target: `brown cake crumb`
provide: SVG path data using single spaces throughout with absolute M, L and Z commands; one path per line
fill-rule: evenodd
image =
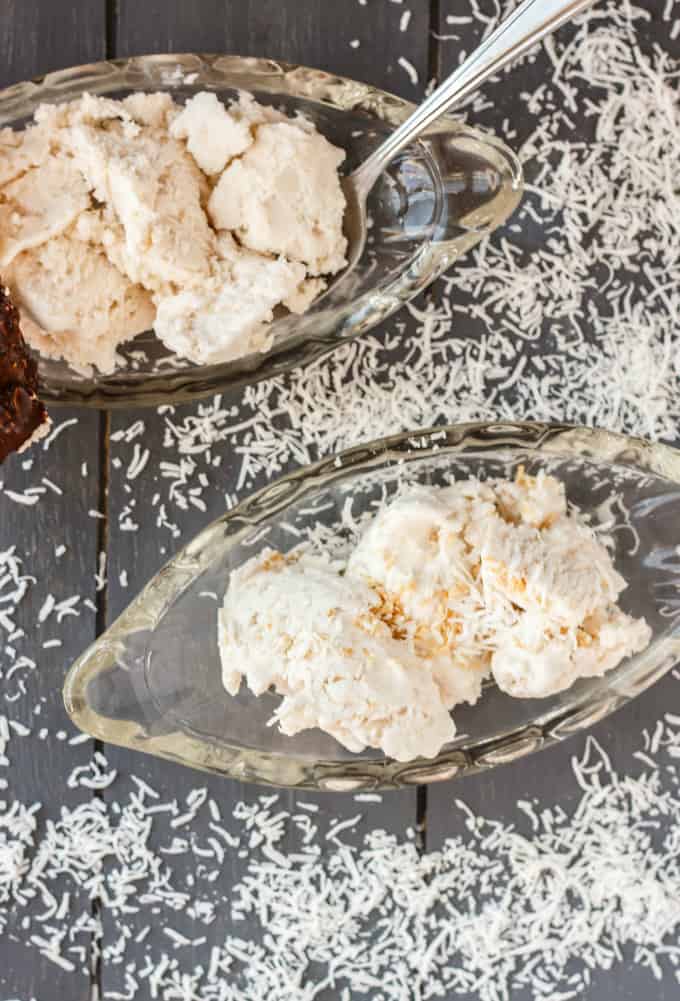
M 38 397 L 37 363 L 28 353 L 20 327 L 18 311 L 13 304 L 6 289 L 0 284 L 0 463 L 12 452 L 20 451 L 37 438 L 41 437 L 49 429 L 50 421 L 46 409 Z

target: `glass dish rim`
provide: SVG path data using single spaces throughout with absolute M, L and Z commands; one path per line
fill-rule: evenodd
M 319 335 L 307 334 L 303 340 L 247 356 L 251 364 L 235 371 L 233 361 L 214 365 L 174 367 L 151 373 L 123 370 L 81 381 L 76 373 L 43 383 L 42 396 L 51 406 L 74 405 L 104 409 L 188 402 L 226 389 L 243 387 L 284 373 L 292 368 L 311 364 L 341 344 L 382 322 L 449 268 L 461 254 L 505 222 L 516 207 L 523 190 L 523 171 L 516 153 L 498 137 L 445 114 L 427 130 L 427 135 L 450 134 L 476 141 L 505 162 L 515 197 L 506 214 L 473 234 L 472 229 L 454 238 L 420 243 L 415 255 L 379 294 L 368 289 L 354 301 L 352 312 L 342 319 L 340 328 Z M 416 105 L 389 92 L 354 79 L 304 65 L 263 57 L 191 52 L 185 53 L 154 53 L 97 61 L 55 70 L 0 89 L 0 128 L 30 113 L 28 106 L 42 100 L 50 102 L 72 98 L 81 92 L 106 93 L 118 88 L 175 90 L 198 84 L 202 87 L 234 86 L 226 81 L 227 76 L 259 77 L 263 88 L 346 110 L 363 111 L 396 126 L 408 116 Z M 375 313 L 368 321 L 365 312 L 372 302 Z M 196 73 L 200 80 L 186 83 L 186 77 Z
M 533 721 L 493 737 L 442 752 L 436 758 L 400 763 L 383 757 L 369 760 L 330 762 L 234 746 L 232 751 L 195 761 L 189 756 L 198 739 L 188 731 L 148 740 L 137 735 L 138 724 L 108 720 L 90 709 L 84 696 L 87 683 L 130 634 L 143 628 L 152 629 L 164 612 L 213 558 L 210 544 L 219 540 L 222 546 L 234 545 L 243 533 L 306 494 L 343 476 L 390 462 L 433 455 L 526 449 L 537 454 L 607 461 L 659 476 L 680 486 L 680 450 L 664 444 L 601 429 L 558 423 L 489 421 L 437 426 L 397 434 L 361 444 L 293 471 L 258 490 L 203 529 L 161 569 L 102 636 L 74 662 L 65 679 L 63 694 L 66 708 L 74 723 L 95 737 L 229 777 L 279 786 L 351 791 L 422 784 L 478 772 L 548 746 L 595 723 L 635 697 L 670 670 L 680 657 L 680 636 L 658 635 L 643 653 L 597 681 L 592 691 L 575 695 L 564 705 L 537 715 Z M 201 737 L 197 743 L 204 748 L 208 743 Z

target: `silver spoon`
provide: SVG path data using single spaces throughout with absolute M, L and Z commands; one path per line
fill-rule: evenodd
M 594 0 L 524 0 L 516 10 L 492 32 L 472 54 L 361 164 L 343 180 L 343 190 L 347 202 L 344 220 L 344 228 L 348 243 L 348 267 L 352 268 L 361 255 L 367 238 L 367 198 L 378 177 L 399 151 L 412 142 L 439 117 L 478 88 L 480 84 L 526 52 L 535 43 L 591 4 Z

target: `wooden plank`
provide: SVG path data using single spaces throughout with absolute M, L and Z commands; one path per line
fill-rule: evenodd
M 428 62 L 428 5 L 413 11 L 410 30 L 399 32 L 399 6 L 386 0 L 357 7 L 347 19 L 346 8 L 312 0 L 286 4 L 246 2 L 200 4 L 200 16 L 181 0 L 138 4 L 122 0 L 116 32 L 116 54 L 204 50 L 266 55 L 309 64 L 364 79 L 414 97 L 415 89 L 396 59 L 402 53 L 425 81 Z M 184 512 L 168 501 L 168 482 L 160 476 L 159 461 L 177 459 L 176 450 L 164 448 L 164 415 L 151 411 L 112 414 L 111 472 L 109 498 L 108 618 L 110 622 L 172 553 L 224 510 L 224 493 L 235 493 L 239 463 L 225 442 L 214 447 L 212 454 L 222 459 L 219 469 L 211 469 L 198 458 L 210 481 L 200 498 L 207 506 L 203 512 L 190 505 Z M 107 757 L 121 777 L 104 798 L 124 799 L 130 786 L 127 776 L 134 772 L 163 794 L 183 803 L 194 788 L 203 786 L 219 805 L 226 825 L 236 802 L 267 794 L 267 790 L 205 776 L 168 763 L 134 755 L 121 749 L 106 748 Z M 416 822 L 416 791 L 386 794 L 382 804 L 357 804 L 351 796 L 282 792 L 276 807 L 294 812 L 300 799 L 320 805 L 314 819 L 322 833 L 337 819 L 348 819 L 360 812 L 371 816 L 356 833 L 374 825 L 400 833 Z M 219 943 L 230 929 L 228 902 L 231 886 L 244 872 L 246 861 L 233 855 L 226 860 L 215 890 L 218 907 L 216 920 L 208 927 L 186 913 L 169 916 L 173 927 L 190 939 L 207 937 L 207 944 L 182 949 L 178 957 L 184 970 L 198 963 L 206 965 L 212 944 Z M 125 959 L 139 964 L 170 949 L 160 923 L 155 921 L 142 946 L 127 945 Z M 177 885 L 189 885 L 196 876 L 196 859 L 189 854 L 169 857 Z M 102 991 L 123 991 L 125 965 L 105 961 L 102 970 Z M 126 477 L 136 442 L 151 453 L 145 469 L 131 482 Z M 128 443 L 119 436 L 138 419 L 144 422 L 144 435 Z M 159 818 L 153 844 L 167 844 L 171 840 L 168 823 Z M 162 502 L 166 502 L 167 520 L 178 523 L 179 535 L 157 525 Z M 105 914 L 105 946 L 119 935 L 118 923 Z M 171 418 L 176 424 L 199 412 L 199 406 L 181 407 Z M 131 918 L 133 934 L 150 921 L 148 913 Z M 224 400 L 237 408 L 242 396 L 237 392 Z M 189 829 L 200 838 L 205 834 L 198 820 Z M 246 936 L 249 928 L 241 923 L 235 931 Z M 356 49 L 348 44 L 356 36 L 363 43 Z M 124 530 L 131 520 L 139 526 L 137 531 Z M 293 842 L 286 838 L 279 847 L 285 851 Z M 160 493 L 161 501 L 154 506 L 154 495 Z M 375 60 L 376 46 L 382 58 Z
M 286 3 L 275 0 L 204 0 L 199 9 L 180 0 L 152 0 L 142 5 L 132 0 L 121 0 L 116 38 L 117 54 L 141 54 L 147 52 L 220 52 L 282 59 L 314 66 L 367 81 L 411 99 L 417 99 L 427 81 L 430 16 L 429 3 L 410 4 L 410 17 L 404 31 L 400 31 L 400 24 L 407 8 L 390 0 L 371 0 L 363 6 L 353 0 L 335 4 L 320 0 L 296 0 Z M 413 83 L 406 68 L 398 63 L 400 56 L 409 61 L 418 76 L 418 83 Z
M 2 57 L 0 68 L 0 81 L 2 86 L 57 69 L 103 59 L 106 53 L 105 32 L 105 0 L 3 0 L 0 10 L 0 50 Z
M 55 414 L 56 422 L 78 419 L 45 451 L 39 444 L 29 453 L 9 458 L 0 470 L 5 492 L 0 494 L 0 553 L 13 545 L 22 560 L 21 572 L 35 577 L 14 621 L 28 637 L 15 643 L 18 656 L 26 655 L 37 664 L 34 670 L 21 669 L 8 678 L 11 662 L 3 651 L 0 661 L 5 678 L 0 684 L 0 716 L 29 728 L 30 736 L 9 741 L 8 792 L 0 791 L 0 798 L 25 804 L 42 803 L 38 838 L 44 833 L 46 819 L 57 821 L 62 805 L 73 807 L 93 795 L 87 788 L 67 788 L 67 778 L 75 767 L 88 765 L 92 754 L 92 741 L 72 746 L 67 742 L 77 734 L 64 710 L 61 691 L 66 668 L 95 637 L 95 613 L 82 602 L 95 599 L 94 575 L 97 561 L 97 524 L 87 513 L 98 505 L 98 423 L 95 416 L 64 409 Z M 29 931 L 21 924 L 27 916 L 33 917 L 45 909 L 40 901 L 11 915 L 7 932 L 0 939 L 0 997 L 44 997 L 48 984 L 55 997 L 89 998 L 90 984 L 89 964 L 77 962 L 72 974 L 58 967 L 24 944 L 32 933 L 41 934 L 41 924 L 35 921 Z M 65 618 L 60 625 L 54 614 L 39 625 L 39 614 L 49 593 L 58 601 L 79 594 L 78 617 Z M 63 492 L 58 495 L 50 486 L 35 506 L 20 505 L 7 497 L 7 489 L 21 494 L 27 487 L 44 485 L 43 476 Z M 64 881 L 60 888 L 72 893 L 71 912 L 73 916 L 90 910 L 89 897 Z M 88 462 L 88 476 L 80 476 L 82 462 Z M 61 646 L 45 648 L 42 644 L 57 640 Z M 59 557 L 54 550 L 63 545 L 66 551 Z M 81 938 L 78 945 L 90 945 Z
M 526 829 L 526 819 L 517 808 L 517 799 L 536 799 L 538 804 L 560 805 L 569 813 L 582 795 L 572 776 L 571 756 L 582 752 L 585 737 L 577 737 L 546 751 L 485 773 L 455 782 L 431 786 L 428 791 L 426 843 L 428 850 L 440 850 L 446 838 L 466 835 L 464 817 L 454 804 L 454 798 L 462 799 L 476 814 Z M 641 747 L 641 730 L 646 727 L 652 731 L 657 720 L 669 706 L 677 703 L 677 681 L 669 676 L 644 695 L 589 731 L 607 751 L 615 768 L 628 773 L 633 765 L 632 754 Z M 518 113 L 520 92 L 533 92 L 541 81 L 551 78 L 550 60 L 541 52 L 534 61 L 512 71 L 512 76 L 484 86 L 484 95 L 491 103 L 469 123 L 499 132 L 505 118 L 509 119 L 518 134 L 513 144 L 517 149 L 535 126 L 535 118 Z M 593 976 L 593 984 L 581 1001 L 608 1001 L 621 998 L 632 1000 L 647 997 L 668 1001 L 677 996 L 677 986 L 670 975 L 662 982 L 653 981 L 650 975 L 625 963 Z M 458 66 L 462 51 L 470 52 L 481 39 L 481 25 L 460 23 L 460 18 L 471 15 L 471 3 L 460 4 L 460 0 L 440 0 L 438 34 L 451 37 L 440 43 L 437 61 L 442 77 Z M 650 45 L 656 35 L 666 48 L 668 24 L 664 25 L 660 6 L 652 1 L 641 5 L 648 8 L 652 18 L 644 30 L 643 45 Z M 583 123 L 582 137 L 587 139 L 593 126 L 592 120 Z M 513 242 L 518 243 L 523 237 L 513 233 Z M 528 231 L 527 245 L 530 250 L 532 234 Z M 458 20 L 454 24 L 447 21 L 449 16 Z
M 506 824 L 513 824 L 520 833 L 530 835 L 530 826 L 525 815 L 517 808 L 517 799 L 534 800 L 535 810 L 560 806 L 568 815 L 574 811 L 582 794 L 573 776 L 570 756 L 583 754 L 586 735 L 570 739 L 552 748 L 484 773 L 429 788 L 428 795 L 426 846 L 428 851 L 440 851 L 447 838 L 468 838 L 464 813 L 456 807 L 454 800 L 462 800 L 476 815 Z M 677 705 L 677 680 L 670 675 L 645 694 L 588 731 L 603 747 L 620 774 L 637 774 L 644 769 L 633 761 L 632 754 L 642 748 L 641 730 L 646 727 L 652 733 L 656 722 L 668 708 Z M 588 991 L 578 997 L 584 1001 L 638 1001 L 642 998 L 653 998 L 657 1001 L 675 1001 L 678 990 L 674 972 L 667 971 L 662 981 L 655 980 L 651 973 L 627 961 L 615 964 L 611 969 L 595 971 Z M 475 1001 L 465 994 L 462 1001 Z
M 64 492 L 59 496 L 50 487 L 35 507 L 21 506 L 0 493 L 0 552 L 13 544 L 24 558 L 23 571 L 36 577 L 17 615 L 17 624 L 25 629 L 28 638 L 17 652 L 25 653 L 38 663 L 35 671 L 17 673 L 10 682 L 3 682 L 0 698 L 0 714 L 31 728 L 31 736 L 9 741 L 8 797 L 24 803 L 42 802 L 39 835 L 47 818 L 57 819 L 62 803 L 73 806 L 92 795 L 87 789 L 68 789 L 65 781 L 73 768 L 91 761 L 91 742 L 70 747 L 68 740 L 75 734 L 62 706 L 61 687 L 66 667 L 95 636 L 95 615 L 86 608 L 57 628 L 49 618 L 41 628 L 37 626 L 38 613 L 49 591 L 58 599 L 77 594 L 94 602 L 97 553 L 97 523 L 87 515 L 98 503 L 99 416 L 91 412 L 57 409 L 53 414 L 55 424 L 77 419 L 78 425 L 68 427 L 46 451 L 41 444 L 20 457 L 11 457 L 0 469 L 4 487 L 18 492 L 47 478 Z M 6 0 L 0 7 L 0 87 L 60 67 L 104 57 L 104 0 Z M 0 996 L 4 998 L 55 997 L 77 1000 L 90 997 L 89 961 L 70 972 L 65 971 L 23 944 L 32 932 L 40 933 L 41 925 L 35 921 L 30 931 L 18 925 L 28 914 L 33 917 L 43 909 L 40 903 L 10 916 L 10 925 L 0 940 Z M 90 903 L 85 894 L 72 893 L 72 914 L 89 911 Z M 24 680 L 25 694 L 10 703 L 20 677 Z M 43 642 L 54 637 L 62 639 L 62 647 L 42 649 Z M 67 548 L 60 559 L 54 549 L 62 543 Z M 81 476 L 81 463 L 88 462 L 88 476 Z M 10 667 L 3 653 L 2 667 Z

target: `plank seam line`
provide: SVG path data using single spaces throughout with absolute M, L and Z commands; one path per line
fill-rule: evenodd
M 441 60 L 442 46 L 440 40 L 436 37 L 440 30 L 440 0 L 430 0 L 428 42 L 427 62 L 428 70 L 428 82 L 434 79 L 438 85 L 441 81 L 441 75 L 442 69 Z
M 100 556 L 102 552 L 107 555 L 101 585 L 95 596 L 96 613 L 95 618 L 95 628 L 97 637 L 107 629 L 108 609 L 109 506 L 110 466 L 110 437 L 111 419 L 109 411 L 101 411 L 99 417 L 99 486 L 98 509 L 102 516 L 98 521 L 96 562 L 98 572 L 100 567 Z M 102 930 L 101 925 L 102 911 L 100 898 L 96 895 L 92 897 L 91 912 L 95 925 L 90 966 L 92 997 L 101 997 L 102 979 Z M 100 740 L 94 739 L 94 753 L 103 752 L 103 744 Z M 94 790 L 93 799 L 104 800 L 102 790 Z
M 119 0 L 104 0 L 105 6 L 105 54 L 107 60 L 115 58 L 117 46 L 117 25 L 119 17 Z

